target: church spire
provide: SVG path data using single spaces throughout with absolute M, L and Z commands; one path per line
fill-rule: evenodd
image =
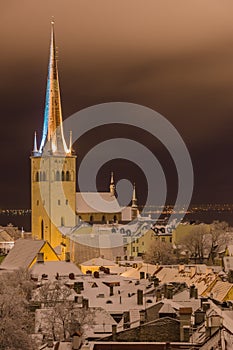
M 54 21 L 51 22 L 51 33 L 50 52 L 48 68 L 47 86 L 46 93 L 46 99 L 44 117 L 44 121 L 42 139 L 39 152 L 42 153 L 47 140 L 49 144 L 49 150 L 51 154 L 58 154 L 64 155 L 68 153 L 67 145 L 64 138 L 62 120 L 62 114 L 60 93 L 59 84 L 57 64 L 56 51 L 55 41 L 54 26 Z

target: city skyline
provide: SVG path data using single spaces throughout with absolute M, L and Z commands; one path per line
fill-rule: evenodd
M 3 6 L 1 32 L 3 47 L 0 90 L 3 98 L 2 111 L 3 131 L 2 136 L 1 158 L 4 171 L 1 174 L 1 207 L 30 207 L 30 189 L 29 158 L 33 145 L 33 135 L 36 130 L 41 137 L 44 105 L 51 15 L 55 17 L 63 111 L 63 119 L 81 109 L 99 103 L 117 101 L 131 102 L 145 105 L 159 112 L 173 124 L 183 138 L 189 150 L 194 168 L 194 178 L 195 184 L 193 202 L 231 202 L 233 186 L 230 175 L 233 170 L 233 166 L 230 161 L 230 151 L 233 147 L 231 117 L 233 106 L 232 98 L 233 84 L 233 25 L 230 20 L 230 10 L 233 5 L 224 6 L 216 3 L 210 8 L 195 6 L 193 12 L 183 1 L 181 13 L 175 6 L 173 15 L 169 6 L 158 1 L 156 5 L 151 1 L 145 8 L 140 1 L 115 4 L 114 9 L 103 0 L 100 6 L 73 2 L 64 16 L 62 2 L 55 6 L 55 1 L 50 1 L 48 5 L 37 5 L 38 15 L 33 17 L 33 2 L 25 1 L 25 10 L 14 1 Z M 77 141 L 78 163 L 91 147 L 102 140 L 118 136 L 123 136 L 138 140 L 154 152 L 162 164 L 170 189 L 168 193 L 168 202 L 175 198 L 177 182 L 174 166 L 165 149 L 149 135 L 134 128 L 110 127 L 104 130 L 94 130 Z M 122 161 L 105 165 L 98 179 L 100 189 L 108 189 L 110 171 L 114 170 L 116 179 L 123 177 L 142 182 L 142 186 L 137 186 L 139 192 L 138 199 L 142 199 L 146 187 L 142 171 L 131 164 Z M 166 26 L 163 21 L 166 17 L 171 22 Z M 100 14 L 104 17 L 105 23 L 101 21 Z M 198 18 L 198 29 L 194 26 Z

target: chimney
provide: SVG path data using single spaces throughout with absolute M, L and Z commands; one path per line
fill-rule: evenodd
M 129 311 L 127 311 L 123 313 L 123 329 L 131 328 L 130 327 L 130 315 Z
M 49 348 L 53 348 L 54 346 L 54 344 L 53 339 L 49 338 L 47 341 L 47 347 Z
M 114 289 L 113 285 L 110 285 L 110 296 L 113 296 L 114 294 Z
M 183 333 L 184 337 L 183 341 L 185 342 L 189 342 L 190 334 L 190 326 L 183 326 Z
M 192 308 L 190 307 L 182 307 L 179 309 L 180 321 L 180 340 L 181 342 L 185 341 L 185 330 L 184 326 L 189 326 L 190 328 L 191 322 Z
M 82 307 L 87 310 L 89 307 L 89 300 L 85 298 L 83 298 L 82 303 Z
M 195 325 L 197 325 L 197 326 L 203 323 L 205 319 L 205 311 L 204 311 L 200 309 L 199 309 L 195 311 L 194 316 L 195 321 Z
M 195 297 L 195 286 L 193 283 L 190 287 L 190 299 Z
M 143 305 L 143 290 L 138 289 L 137 292 L 137 304 L 139 305 Z
M 116 341 L 117 339 L 116 334 L 117 336 L 117 326 L 118 325 L 114 324 L 112 326 L 112 341 Z
M 82 342 L 82 338 L 77 334 L 75 334 L 72 338 L 72 350 L 76 350 L 80 349 L 81 344 Z
M 140 317 L 140 325 L 144 324 L 146 321 L 146 311 L 143 309 L 139 311 Z
M 37 252 L 37 263 L 44 263 L 44 253 L 43 252 L 39 252 L 38 254 Z
M 167 299 L 173 299 L 173 285 L 172 284 L 168 284 L 167 287 Z
M 66 252 L 65 255 L 65 260 L 66 262 L 70 262 L 70 252 Z
M 145 273 L 146 272 L 142 271 L 140 273 L 140 279 L 145 279 Z
M 207 310 L 209 310 L 210 306 L 210 303 L 208 302 L 203 302 L 202 304 L 202 308 L 205 313 Z

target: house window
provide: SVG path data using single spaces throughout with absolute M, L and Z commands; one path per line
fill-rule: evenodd
M 61 226 L 64 226 L 64 217 L 61 217 Z
M 61 203 L 59 199 L 58 201 L 58 205 L 62 204 Z
M 66 199 L 66 205 L 68 205 L 68 199 Z
M 37 207 L 39 204 L 39 200 L 36 201 Z

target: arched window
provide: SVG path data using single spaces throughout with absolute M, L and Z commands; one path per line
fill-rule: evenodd
M 66 181 L 71 181 L 71 179 L 70 172 L 68 171 L 66 171 Z
M 56 181 L 60 181 L 60 175 L 59 171 L 56 171 Z
M 102 222 L 105 223 L 106 223 L 106 219 L 104 214 L 102 217 Z
M 39 172 L 38 171 L 36 172 L 35 181 L 38 182 L 39 182 Z
M 93 215 L 91 215 L 90 218 L 90 223 L 94 222 L 93 221 Z
M 64 217 L 61 217 L 61 226 L 64 226 Z
M 46 174 L 44 170 L 42 176 L 42 181 L 46 181 Z
M 117 221 L 117 217 L 118 216 L 114 215 L 113 222 L 116 223 Z
M 41 239 L 44 240 L 44 222 L 42 219 L 41 224 Z
M 65 181 L 65 173 L 66 172 L 62 171 L 61 176 L 61 180 L 64 181 Z

